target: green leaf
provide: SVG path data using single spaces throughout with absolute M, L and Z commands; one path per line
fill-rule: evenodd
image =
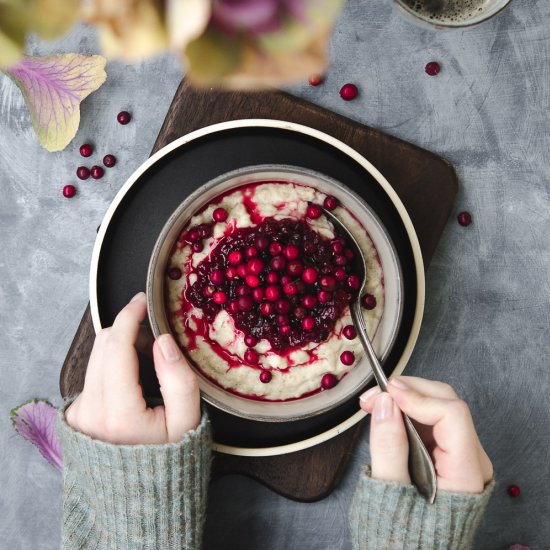
M 215 29 L 208 28 L 204 34 L 187 45 L 185 52 L 188 63 L 188 75 L 191 80 L 201 85 L 218 84 L 225 76 L 231 74 L 240 64 L 243 51 L 243 46 L 238 37 L 230 38 Z
M 26 35 L 33 32 L 44 39 L 54 39 L 67 31 L 80 16 L 80 0 L 0 0 L 0 67 L 7 67 L 13 64 L 22 56 Z
M 16 63 L 21 58 L 24 40 L 20 41 L 17 37 L 8 35 L 0 27 L 0 67 L 7 67 Z

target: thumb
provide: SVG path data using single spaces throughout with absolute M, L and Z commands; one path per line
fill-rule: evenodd
M 370 431 L 370 442 L 372 478 L 387 481 L 393 481 L 410 484 L 411 482 L 408 470 L 408 456 L 409 452 L 407 436 L 401 411 L 388 393 L 383 392 L 374 399 Z
M 173 337 L 168 334 L 163 334 L 154 342 L 153 353 L 156 373 L 160 384 L 161 393 L 164 401 L 166 427 L 169 442 L 179 442 L 186 432 L 197 428 L 200 421 L 200 395 L 197 377 L 186 361 Z

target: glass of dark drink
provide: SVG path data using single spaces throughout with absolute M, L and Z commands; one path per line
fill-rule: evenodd
M 403 12 L 420 23 L 441 28 L 457 28 L 471 26 L 482 22 L 494 16 L 507 6 L 512 0 L 394 0 L 395 5 Z

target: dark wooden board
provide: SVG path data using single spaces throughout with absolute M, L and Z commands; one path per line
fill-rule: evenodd
M 212 90 L 195 90 L 183 81 L 176 93 L 153 148 L 152 153 L 185 134 L 208 125 L 229 120 L 248 118 L 270 118 L 295 122 L 320 130 L 346 143 L 364 156 L 380 170 L 397 192 L 408 211 L 417 232 L 426 268 L 430 261 L 452 209 L 458 188 L 457 178 L 453 167 L 446 161 L 433 153 L 279 91 L 245 92 L 232 92 Z M 213 478 L 234 473 L 248 475 L 286 497 L 301 501 L 313 501 L 326 497 L 339 482 L 365 422 L 361 422 L 356 426 L 320 445 L 290 454 L 272 457 L 241 457 L 215 453 Z M 60 378 L 60 389 L 63 397 L 82 391 L 86 368 L 94 337 L 89 305 L 84 314 L 62 368 Z

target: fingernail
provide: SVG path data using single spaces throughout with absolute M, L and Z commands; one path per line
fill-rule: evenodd
M 375 395 L 379 393 L 380 393 L 380 388 L 377 386 L 373 386 L 375 387 L 371 388 L 362 394 L 359 398 L 361 402 L 366 402 L 370 399 Z
M 176 343 L 173 338 L 170 334 L 165 334 L 160 336 L 157 340 L 161 351 L 163 356 L 166 361 L 170 363 L 178 361 L 181 357 L 180 351 Z
M 398 389 L 403 390 L 408 390 L 409 386 L 399 378 L 392 378 L 389 382 L 392 386 Z
M 393 401 L 390 395 L 384 392 L 375 400 L 372 414 L 374 419 L 378 421 L 387 420 L 393 417 Z
M 137 300 L 142 299 L 145 295 L 145 293 L 143 292 L 139 292 L 129 301 L 132 302 L 133 302 Z

